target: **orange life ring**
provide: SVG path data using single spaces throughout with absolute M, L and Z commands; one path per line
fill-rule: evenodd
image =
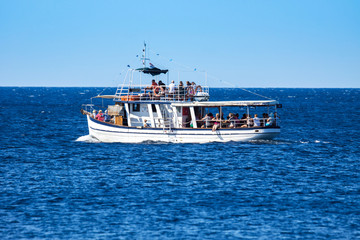
M 198 85 L 195 90 L 195 93 L 200 92 L 202 92 L 202 87 L 199 85 Z
M 161 86 L 156 86 L 153 91 L 154 92 L 154 96 L 160 97 L 162 95 L 160 94 L 164 92 L 164 88 Z
M 189 96 L 193 96 L 195 93 L 194 88 L 191 86 L 190 85 L 187 89 L 187 95 Z

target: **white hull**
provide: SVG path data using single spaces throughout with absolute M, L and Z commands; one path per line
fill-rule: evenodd
M 98 121 L 87 116 L 89 130 L 89 134 L 102 142 L 140 143 L 146 141 L 156 141 L 176 143 L 198 143 L 217 142 L 240 141 L 247 141 L 261 139 L 272 139 L 280 133 L 280 128 L 243 128 L 221 129 L 212 133 L 212 129 L 200 129 L 202 128 L 194 129 L 178 129 L 148 128 L 142 128 L 118 126 Z

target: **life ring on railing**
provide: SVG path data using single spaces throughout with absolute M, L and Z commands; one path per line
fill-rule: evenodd
M 164 88 L 161 86 L 156 86 L 153 91 L 154 95 L 155 96 L 159 97 L 162 95 L 160 94 L 164 92 Z
M 202 92 L 202 88 L 199 84 L 195 89 L 195 93 L 200 92 Z
M 193 87 L 191 86 L 190 85 L 187 89 L 187 94 L 188 96 L 192 96 L 195 95 L 195 91 Z

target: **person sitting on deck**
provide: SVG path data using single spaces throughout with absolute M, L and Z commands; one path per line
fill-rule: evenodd
M 243 128 L 247 127 L 247 114 L 243 114 L 243 115 L 240 121 L 241 128 Z
M 165 83 L 163 83 L 160 79 L 158 85 L 161 86 L 166 86 Z
M 265 126 L 269 127 L 267 126 L 273 126 L 274 122 L 274 118 L 272 113 L 269 118 L 267 120 Z
M 150 127 L 150 125 L 145 118 L 144 122 L 144 126 L 142 127 L 146 128 Z
M 145 94 L 147 89 L 148 90 L 150 91 L 148 95 L 148 97 L 152 98 L 154 94 L 153 93 L 154 90 L 158 85 L 155 80 L 156 79 L 152 79 L 152 81 L 151 86 L 146 87 L 145 90 Z
M 215 118 L 212 119 L 213 122 L 214 120 L 214 124 L 212 130 L 213 132 L 217 130 L 220 126 L 221 118 L 220 120 L 220 115 L 217 113 Z
M 191 86 L 194 90 L 195 91 L 197 86 L 195 82 L 193 82 L 192 81 Z
M 176 90 L 176 86 L 174 82 L 174 81 L 173 79 L 169 85 L 169 94 L 172 98 L 173 96 L 174 95 Z
M 182 81 L 180 81 L 179 84 L 178 90 L 179 100 L 180 100 L 184 99 L 185 91 L 185 89 Z
M 97 112 L 98 111 L 94 110 L 93 111 L 91 116 L 94 118 L 96 118 Z
M 185 99 L 186 101 L 190 99 L 191 100 L 192 100 L 190 96 L 194 91 L 191 86 L 191 83 L 188 81 L 186 81 L 186 85 L 185 90 L 186 99 Z
M 155 97 L 159 97 L 165 95 L 166 87 L 165 83 L 164 83 L 160 80 L 159 79 L 158 85 L 153 88 L 153 93 Z
M 225 117 L 224 116 L 224 112 L 222 112 L 221 115 L 220 119 L 222 120 L 222 125 L 220 126 L 225 127 L 226 127 Z
M 249 114 L 247 118 L 247 126 L 249 127 L 253 127 L 254 123 L 253 119 L 250 114 Z
M 200 120 L 205 122 L 204 123 L 201 127 L 202 128 L 207 128 L 211 127 L 211 119 L 213 118 L 213 114 L 211 113 L 207 113 L 209 114 L 206 114 L 204 118 L 203 118 Z
M 228 123 L 229 128 L 234 128 L 235 126 L 236 119 L 233 113 L 229 113 L 226 123 Z
M 240 124 L 239 113 L 237 113 L 234 115 L 235 121 L 235 127 L 234 125 L 235 128 L 239 126 Z
M 158 85 L 155 80 L 154 78 L 152 81 L 152 85 L 151 83 L 153 89 L 154 88 L 157 86 L 158 86 Z
M 104 119 L 105 122 L 110 122 L 111 118 L 112 117 L 108 114 L 108 110 L 105 110 Z
M 255 114 L 253 119 L 254 125 L 254 127 L 258 127 L 261 126 L 260 119 L 258 118 L 258 114 Z
M 264 113 L 263 113 L 262 117 L 263 115 L 263 117 L 260 122 L 261 122 L 261 126 L 265 126 L 268 118 L 269 117 L 268 114 Z
M 100 121 L 104 121 L 104 115 L 102 114 L 102 110 L 99 110 L 98 114 L 96 115 L 95 119 Z

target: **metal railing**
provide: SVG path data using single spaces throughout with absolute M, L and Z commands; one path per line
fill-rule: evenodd
M 134 85 L 129 87 L 119 86 L 117 89 L 115 96 L 115 101 L 157 101 L 175 102 L 194 101 L 208 101 L 210 96 L 209 93 L 209 87 L 197 85 L 196 87 L 191 86 L 187 87 L 181 87 L 177 86 L 174 88 L 164 85 L 156 86 Z
M 196 120 L 198 129 L 199 128 L 212 128 L 214 125 L 219 124 L 219 128 L 242 128 L 263 127 L 280 127 L 280 119 L 278 118 L 258 118 L 260 124 L 256 125 L 255 124 L 253 118 L 246 118 L 244 119 L 234 119 L 228 120 L 222 119 L 214 120 L 216 119 L 206 120 Z M 191 121 L 189 122 L 185 122 L 181 125 L 186 126 L 188 125 L 191 129 Z

